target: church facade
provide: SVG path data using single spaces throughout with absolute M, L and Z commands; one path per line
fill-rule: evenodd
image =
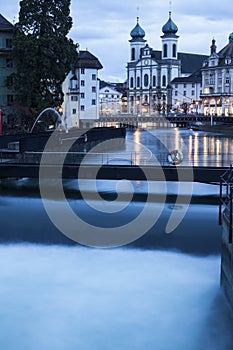
M 162 50 L 155 50 L 149 46 L 145 38 L 146 33 L 139 24 L 139 18 L 137 18 L 137 23 L 130 33 L 131 37 L 129 41 L 130 45 L 130 59 L 127 64 L 128 102 L 128 113 L 139 116 L 141 115 L 148 116 L 162 114 L 167 114 L 173 107 L 177 99 L 173 95 L 171 82 L 176 78 L 183 78 L 188 77 L 193 74 L 201 68 L 203 61 L 208 57 L 205 55 L 179 52 L 178 47 L 179 41 L 178 28 L 171 18 L 171 12 L 169 12 L 169 18 L 162 28 L 161 44 Z

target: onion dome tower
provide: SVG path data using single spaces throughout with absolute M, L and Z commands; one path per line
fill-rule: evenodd
M 162 59 L 177 59 L 177 47 L 179 35 L 176 35 L 178 28 L 171 18 L 171 10 L 169 13 L 169 17 L 168 21 L 164 24 L 162 28 L 162 32 L 165 33 L 161 36 L 162 40 Z
M 145 32 L 139 24 L 139 17 L 137 17 L 137 22 L 136 26 L 132 29 L 130 33 L 131 37 L 130 41 L 129 39 L 130 45 L 130 61 L 137 61 L 140 57 L 141 47 L 142 49 L 145 45 L 146 40 L 144 39 L 145 35 Z

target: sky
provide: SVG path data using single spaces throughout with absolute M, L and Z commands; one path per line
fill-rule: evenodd
M 168 19 L 169 10 L 171 9 L 172 13 L 172 19 L 178 27 L 179 42 L 178 43 L 178 51 L 203 54 L 209 54 L 212 39 L 215 38 L 218 52 L 228 43 L 229 34 L 233 31 L 232 6 L 230 0 L 223 0 L 220 2 L 209 0 L 173 0 L 172 2 L 168 0 L 145 0 L 141 1 L 129 0 L 125 1 L 113 0 L 71 0 L 71 14 L 73 21 L 73 26 L 69 34 L 75 43 L 79 43 L 80 50 L 88 50 L 97 57 L 103 66 L 99 73 L 99 78 L 106 81 L 113 82 L 122 82 L 126 80 L 126 66 L 129 59 L 129 48 L 130 32 L 136 24 L 136 19 L 139 15 L 139 21 L 146 34 L 145 38 L 150 47 L 156 50 L 161 50 L 161 43 L 162 27 Z M 19 9 L 19 0 L 10 0 L 1 8 L 0 13 L 12 23 L 17 20 Z M 0 0 L 2 4 L 4 0 Z

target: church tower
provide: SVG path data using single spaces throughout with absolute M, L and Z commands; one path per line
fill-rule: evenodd
M 143 48 L 145 45 L 146 40 L 144 39 L 145 35 L 145 31 L 143 30 L 139 24 L 139 17 L 137 17 L 137 23 L 135 27 L 132 30 L 130 34 L 132 38 L 132 39 L 129 40 L 130 44 L 130 61 L 136 62 L 134 61 L 136 61 L 140 58 L 141 48 Z
M 162 28 L 162 32 L 165 33 L 161 36 L 162 40 L 162 59 L 177 59 L 177 54 L 178 56 L 177 49 L 179 35 L 176 35 L 178 28 L 171 18 L 171 10 L 169 13 L 169 18 Z

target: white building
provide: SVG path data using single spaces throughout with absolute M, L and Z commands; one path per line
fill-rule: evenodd
M 213 38 L 212 42 L 210 56 L 204 61 L 202 69 L 202 81 L 203 89 L 201 97 L 202 101 L 202 107 L 204 115 L 227 116 L 233 116 L 233 32 L 229 36 L 229 41 L 227 45 L 217 53 L 216 50 L 215 40 Z
M 77 61 L 74 68 L 68 74 L 63 84 L 64 100 L 62 107 L 63 111 L 63 117 L 67 128 L 75 127 L 88 128 L 94 126 L 94 121 L 99 118 L 99 87 L 98 70 L 102 68 L 102 65 L 96 57 L 88 51 L 78 51 Z
M 178 28 L 171 18 L 171 13 L 170 11 L 168 20 L 162 28 L 163 35 L 161 37 L 161 41 L 162 51 L 154 50 L 146 43 L 145 36 L 145 32 L 139 24 L 139 18 L 137 18 L 137 23 L 131 32 L 130 47 L 130 60 L 127 65 L 128 99 L 128 112 L 132 114 L 149 116 L 161 113 L 167 113 L 172 107 L 172 88 L 169 82 L 178 77 L 186 77 L 197 71 L 201 66 L 203 61 L 208 56 L 189 53 L 178 52 L 178 41 L 179 37 L 177 34 Z
M 101 81 L 100 84 L 101 82 L 99 93 L 100 116 L 109 115 L 111 116 L 116 115 L 122 114 L 122 98 L 123 94 L 118 90 L 110 84 L 105 83 Z
M 202 93 L 202 81 L 201 70 L 199 70 L 187 77 L 176 78 L 172 80 L 171 84 L 172 90 L 172 111 L 179 113 L 197 114 L 202 112 L 202 108 L 201 103 L 200 96 Z

